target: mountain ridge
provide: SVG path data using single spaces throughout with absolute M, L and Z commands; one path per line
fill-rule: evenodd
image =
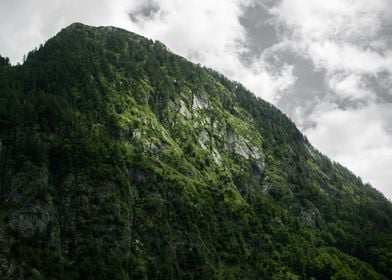
M 32 277 L 119 279 L 147 278 L 274 279 L 384 279 L 392 277 L 389 255 L 392 251 L 392 205 L 382 194 L 366 185 L 356 176 L 338 164 L 334 163 L 314 149 L 290 119 L 277 109 L 248 91 L 240 84 L 229 80 L 215 71 L 201 67 L 169 52 L 163 44 L 115 27 L 91 27 L 76 23 L 64 29 L 38 49 L 29 53 L 23 65 L 0 67 L 1 129 L 1 199 L 5 202 L 0 209 L 1 226 L 0 231 L 0 274 L 3 278 Z

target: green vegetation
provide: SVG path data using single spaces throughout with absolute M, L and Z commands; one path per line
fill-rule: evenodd
M 256 97 L 242 86 L 213 71 L 191 63 L 167 50 L 164 45 L 117 28 L 107 27 L 96 28 L 74 23 L 28 55 L 23 65 L 10 66 L 7 58 L 0 58 L 0 279 L 365 279 L 392 279 L 392 205 L 384 196 L 343 167 L 317 152 L 286 116 L 270 104 Z

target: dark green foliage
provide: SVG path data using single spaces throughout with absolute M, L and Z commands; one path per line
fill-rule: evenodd
M 0 54 L 0 67 L 9 66 L 10 66 L 10 62 L 8 57 L 2 57 Z
M 45 45 L 29 53 L 23 65 L 10 66 L 8 60 L 0 57 L 0 229 L 0 278 L 5 279 L 386 279 L 392 278 L 392 205 L 382 195 L 343 167 L 317 152 L 286 116 L 270 104 L 256 97 L 242 86 L 209 69 L 205 69 L 169 52 L 164 45 L 125 31 L 110 27 L 93 28 L 79 24 L 73 24 L 48 41 Z

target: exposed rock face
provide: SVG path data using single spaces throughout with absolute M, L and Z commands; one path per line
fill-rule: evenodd
M 191 114 L 186 106 L 186 103 L 184 101 L 180 100 L 180 114 L 184 116 L 186 119 L 190 119 L 191 118 Z
M 229 147 L 231 147 L 235 145 L 235 134 L 233 129 L 229 126 L 227 128 L 227 143 Z
M 195 110 L 204 109 L 208 107 L 208 103 L 200 97 L 197 95 L 193 95 L 192 105 L 192 109 Z

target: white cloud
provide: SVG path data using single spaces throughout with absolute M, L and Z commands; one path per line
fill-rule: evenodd
M 214 1 L 198 0 L 182 1 L 168 0 L 157 3 L 159 9 L 152 18 L 140 15 L 132 27 L 133 27 L 141 33 L 153 38 L 162 40 L 167 44 L 176 52 L 180 52 L 188 57 L 192 57 L 197 52 L 196 58 L 207 60 L 222 54 L 227 54 L 235 57 L 237 52 L 241 52 L 242 44 L 245 39 L 245 32 L 239 21 L 238 17 L 242 14 L 242 9 L 239 1 L 235 0 L 223 1 L 222 0 Z M 130 8 L 130 12 L 137 11 L 146 1 L 134 1 Z
M 371 101 L 375 99 L 375 94 L 370 91 L 365 82 L 363 77 L 357 74 L 349 73 L 334 73 L 329 79 L 329 86 L 339 97 L 344 99 L 347 98 L 351 100 L 364 100 Z
M 392 194 L 391 181 L 392 177 L 388 167 L 392 166 L 392 139 L 386 131 L 387 126 L 389 126 L 392 119 L 392 107 L 385 105 L 377 105 L 375 104 L 354 110 L 345 110 L 338 108 L 335 104 L 328 102 L 319 104 L 312 114 L 307 118 L 316 124 L 314 127 L 308 128 L 305 132 L 311 142 L 315 144 L 319 149 L 327 154 L 337 161 L 348 167 L 357 174 L 360 174 L 363 179 L 370 182 L 376 187 L 389 197 L 392 198 Z
M 362 0 L 333 0 L 325 1 L 303 0 L 283 0 L 269 11 L 275 16 L 276 23 L 287 27 L 286 39 L 292 41 L 302 53 L 312 59 L 316 65 L 329 71 L 336 71 L 345 70 L 366 73 L 374 75 L 382 71 L 392 71 L 392 53 L 388 44 L 391 39 L 381 34 L 390 28 L 390 19 L 392 14 L 388 0 L 376 0 L 372 1 Z
M 382 26 L 382 21 L 384 17 L 388 16 L 389 11 L 388 7 L 390 3 L 386 0 L 375 0 L 371 1 L 363 0 L 333 0 L 325 1 L 303 0 L 282 0 L 281 3 L 271 9 L 271 13 L 275 15 L 278 21 L 282 22 L 294 30 L 295 35 L 313 41 L 320 41 L 332 39 L 335 40 L 346 40 L 366 38 L 376 35 L 379 30 Z
M 324 68 L 330 72 L 341 71 L 349 71 L 375 75 L 380 72 L 385 71 L 392 71 L 392 52 L 386 51 L 385 56 L 368 48 L 361 48 L 350 43 L 339 44 L 332 41 L 326 41 L 324 42 L 313 42 L 308 45 L 307 50 L 309 55 L 318 67 Z
M 284 64 L 281 69 L 276 70 L 272 69 L 266 69 L 267 64 L 262 60 L 257 61 L 259 62 L 253 65 L 254 72 L 250 73 L 246 70 L 239 74 L 237 80 L 248 87 L 251 91 L 255 93 L 259 93 L 258 95 L 271 102 L 275 103 L 280 99 L 280 94 L 290 89 L 291 86 L 295 83 L 296 79 L 295 75 L 293 73 L 293 65 Z M 260 61 L 263 61 L 261 64 Z

